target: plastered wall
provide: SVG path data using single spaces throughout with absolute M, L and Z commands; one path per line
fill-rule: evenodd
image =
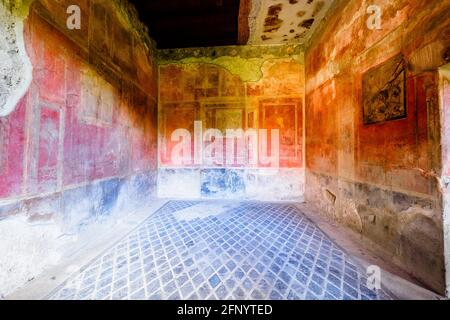
M 78 1 L 81 12 L 81 30 L 69 30 L 66 25 L 68 1 L 35 0 L 22 18 L 24 29 L 23 42 L 32 66 L 32 81 L 25 94 L 6 116 L 0 116 L 0 232 L 2 240 L 0 247 L 0 296 L 32 278 L 48 265 L 57 262 L 63 250 L 62 245 L 66 238 L 75 237 L 88 225 L 131 212 L 156 196 L 157 100 L 157 69 L 153 54 L 153 45 L 143 32 L 134 12 L 124 3 L 117 1 Z
M 373 1 L 381 10 L 381 30 L 367 28 L 367 0 L 337 1 L 323 28 L 312 40 L 306 54 L 306 199 L 319 207 L 332 218 L 349 226 L 377 243 L 391 255 L 392 259 L 429 287 L 441 293 L 445 291 L 444 253 L 441 181 L 439 83 L 438 68 L 447 62 L 450 36 L 449 20 L 450 4 L 446 1 Z M 372 81 L 370 76 L 384 64 L 400 59 L 404 77 L 402 96 L 397 96 L 403 109 L 383 118 L 384 109 L 378 110 L 379 115 L 364 113 L 364 106 L 370 105 L 370 85 L 364 85 L 365 81 Z M 381 71 L 381 78 L 389 71 Z M 380 90 L 381 96 L 387 92 Z
M 160 197 L 211 198 L 272 200 L 293 200 L 302 201 L 304 195 L 303 136 L 304 74 L 303 49 L 299 46 L 288 46 L 258 47 L 232 47 L 167 50 L 160 52 L 159 63 L 159 151 L 158 192 Z M 173 162 L 173 150 L 180 141 L 172 139 L 172 133 L 178 129 L 187 129 L 194 138 L 194 121 L 200 121 L 204 134 L 207 129 L 216 129 L 224 135 L 227 129 L 267 129 L 269 137 L 272 129 L 278 129 L 280 138 L 279 163 L 275 169 L 260 162 L 252 164 L 248 162 L 240 163 L 236 161 L 208 164 L 191 162 L 179 164 Z M 224 142 L 223 154 L 227 153 L 227 143 Z M 191 144 L 194 153 L 194 140 Z

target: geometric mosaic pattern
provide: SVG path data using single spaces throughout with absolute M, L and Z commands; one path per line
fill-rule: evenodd
M 289 204 L 278 204 L 243 202 L 228 206 L 220 202 L 207 202 L 212 214 L 202 212 L 189 218 L 178 215 L 184 212 L 208 211 L 202 201 L 171 201 L 145 221 L 131 233 L 71 277 L 47 298 L 60 300 L 73 299 L 81 300 L 90 299 L 149 299 L 153 300 L 166 299 L 173 300 L 184 299 L 195 300 L 221 299 L 256 300 L 271 299 L 314 300 L 318 299 L 335 300 L 385 300 L 395 298 L 382 290 L 372 291 L 366 287 L 366 275 L 351 258 L 297 208 Z

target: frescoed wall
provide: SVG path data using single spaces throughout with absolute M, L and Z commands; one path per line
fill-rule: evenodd
M 159 122 L 159 159 L 160 163 L 158 183 L 158 189 L 160 197 L 213 198 L 277 200 L 302 200 L 304 187 L 303 152 L 303 128 L 304 70 L 302 48 L 293 46 L 255 47 L 248 46 L 192 49 L 165 50 L 160 53 Z M 267 129 L 268 143 L 267 152 L 259 149 L 258 163 L 254 163 L 244 156 L 244 161 L 238 161 L 237 143 L 232 145 L 236 148 L 233 161 L 222 161 L 211 163 L 196 163 L 192 156 L 192 161 L 181 165 L 173 163 L 173 149 L 179 144 L 179 140 L 171 138 L 175 129 L 187 129 L 192 137 L 190 144 L 192 153 L 195 153 L 194 131 L 194 121 L 199 121 L 204 135 L 207 129 L 216 129 L 224 135 L 227 129 Z M 262 154 L 271 156 L 272 129 L 279 129 L 279 160 L 275 168 L 263 160 Z M 227 141 L 225 138 L 220 152 L 225 156 L 227 152 Z
M 74 236 L 87 225 L 124 214 L 142 206 L 156 196 L 157 100 L 157 72 L 156 63 L 152 56 L 152 44 L 131 21 L 133 17 L 121 3 L 112 1 L 79 1 L 82 11 L 81 30 L 68 30 L 66 26 L 66 9 L 72 1 L 37 0 L 32 3 L 24 23 L 24 39 L 26 50 L 32 65 L 32 82 L 25 95 L 7 116 L 0 117 L 0 233 L 2 237 L 0 269 L 9 271 L 0 273 L 0 296 L 11 287 L 32 277 L 52 259 L 51 252 L 56 254 L 59 243 L 68 235 Z
M 375 1 L 382 13 L 381 30 L 367 28 L 369 16 L 365 0 L 355 0 L 335 5 L 327 20 L 327 24 L 312 40 L 306 54 L 306 151 L 307 157 L 306 200 L 318 206 L 331 217 L 351 227 L 372 240 L 394 257 L 394 261 L 405 268 L 429 287 L 444 293 L 444 262 L 443 219 L 439 178 L 441 173 L 438 68 L 444 64 L 450 36 L 449 5 L 447 1 Z

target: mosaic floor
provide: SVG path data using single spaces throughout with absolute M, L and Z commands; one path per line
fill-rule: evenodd
M 372 291 L 367 288 L 365 274 L 340 247 L 335 244 L 312 222 L 305 217 L 295 206 L 288 204 L 200 202 L 172 201 L 151 216 L 134 231 L 75 274 L 48 297 L 52 299 L 203 299 L 335 299 L 392 299 L 384 290 Z

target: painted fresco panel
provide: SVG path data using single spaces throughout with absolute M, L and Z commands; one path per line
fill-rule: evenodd
M 7 161 L 7 150 L 8 146 L 7 141 L 8 143 L 7 138 L 9 134 L 7 118 L 1 117 L 0 118 L 0 174 L 4 173 Z
M 115 102 L 117 98 L 114 87 L 92 70 L 85 70 L 82 73 L 81 83 L 82 85 L 81 102 L 80 119 L 86 123 L 96 125 L 112 125 L 113 113 Z
M 139 128 L 131 128 L 132 137 L 131 142 L 132 147 L 131 148 L 132 153 L 131 154 L 131 162 L 132 170 L 136 172 L 142 171 L 150 167 L 150 163 L 149 159 L 154 151 L 151 147 L 151 140 L 146 140 L 146 136 L 145 131 Z
M 59 142 L 60 126 L 60 113 L 57 109 L 41 106 L 39 140 L 38 169 L 37 173 L 38 173 L 37 181 L 39 186 L 38 190 L 41 192 L 46 192 L 56 190 L 57 184 L 57 174 Z
M 397 121 L 388 121 L 368 126 L 361 122 L 358 131 L 358 151 L 357 155 L 358 163 L 357 172 L 360 179 L 381 184 L 389 184 L 399 189 L 427 194 L 431 193 L 430 184 L 431 179 L 406 168 L 420 168 L 424 170 L 431 170 L 431 162 L 429 157 L 430 139 L 430 132 L 431 128 L 427 122 L 432 120 L 431 116 L 437 109 L 437 99 L 434 93 L 436 89 L 435 77 L 434 73 L 426 73 L 407 79 L 406 84 L 408 93 L 407 98 L 407 117 Z
M 78 122 L 78 119 L 75 108 L 68 108 L 66 113 L 65 122 L 64 145 L 64 169 L 63 182 L 64 186 L 81 183 L 83 181 L 87 180 L 88 168 L 92 168 L 94 165 L 90 144 L 93 143 L 93 137 L 95 137 L 96 128 L 92 126 L 88 126 Z M 85 160 L 81 161 L 78 161 L 80 158 Z
M 247 128 L 252 128 L 252 129 L 256 128 L 256 122 L 255 115 L 255 111 L 249 111 L 247 114 Z
M 0 118 L 0 198 L 3 198 L 20 195 L 23 182 L 23 170 L 25 135 L 25 128 L 24 124 L 25 120 L 25 110 L 27 98 L 23 98 L 19 103 L 13 113 L 5 117 Z
M 224 136 L 223 143 L 223 149 L 225 153 L 227 151 L 228 140 L 226 136 L 227 130 L 231 130 L 244 129 L 245 115 L 245 108 L 237 103 L 227 103 L 229 104 L 205 105 L 206 113 L 206 129 L 212 128 L 220 130 Z M 234 151 L 235 155 L 231 163 L 223 164 L 228 167 L 238 167 L 246 165 L 243 154 L 236 152 L 236 139 L 232 139 L 234 142 Z M 224 159 L 226 154 L 224 153 Z M 226 162 L 229 159 L 225 159 Z
M 363 77 L 363 121 L 366 125 L 407 118 L 406 90 L 406 79 L 405 62 L 402 56 L 398 56 L 368 71 Z
M 294 99 L 276 99 L 274 100 L 263 101 L 260 106 L 260 129 L 267 129 L 270 137 L 270 130 L 275 129 L 279 129 L 280 143 L 280 167 L 300 167 L 302 158 L 301 154 L 302 144 L 301 134 L 302 126 L 301 102 Z
M 337 141 L 336 133 L 337 129 L 337 123 L 335 120 L 337 117 L 337 107 L 333 100 L 333 82 L 327 82 L 327 83 L 313 91 L 307 97 L 306 105 L 309 107 L 306 109 L 307 122 L 306 131 L 306 139 L 307 155 L 306 160 L 308 169 L 323 173 L 334 174 L 337 169 L 337 161 L 335 161 L 337 155 L 337 151 L 336 147 Z
M 169 166 L 173 164 L 171 160 L 171 154 L 174 147 L 178 142 L 171 141 L 171 136 L 174 131 L 178 129 L 186 129 L 190 132 L 192 137 L 194 132 L 194 124 L 198 110 L 198 105 L 195 103 L 168 103 L 162 105 L 162 122 L 160 127 L 162 132 L 160 155 L 161 164 Z M 192 153 L 193 151 L 193 140 L 192 142 Z
M 243 106 L 239 106 L 239 104 L 233 103 L 228 103 L 226 104 L 209 104 L 204 106 L 206 115 L 206 128 L 212 128 L 219 129 L 224 135 L 227 129 L 244 129 L 244 119 L 245 110 Z
M 216 128 L 220 130 L 225 134 L 227 129 L 243 129 L 243 110 L 239 109 L 217 109 L 215 113 Z
M 450 63 L 446 69 L 443 73 L 441 77 L 442 89 L 442 104 L 443 116 L 444 118 L 442 122 L 443 124 L 443 137 L 444 141 L 450 141 Z M 450 177 L 450 147 L 448 144 L 444 144 L 443 148 L 444 162 L 444 174 Z
M 58 43 L 58 37 L 53 37 L 45 41 L 43 45 L 44 49 L 43 54 L 43 60 L 38 62 L 43 64 L 40 70 L 35 70 L 34 75 L 35 79 L 39 82 L 39 94 L 41 99 L 44 99 L 50 102 L 59 102 L 61 103 L 65 101 L 65 90 L 66 92 L 65 73 L 66 65 L 65 58 L 61 50 L 56 50 L 56 43 Z

